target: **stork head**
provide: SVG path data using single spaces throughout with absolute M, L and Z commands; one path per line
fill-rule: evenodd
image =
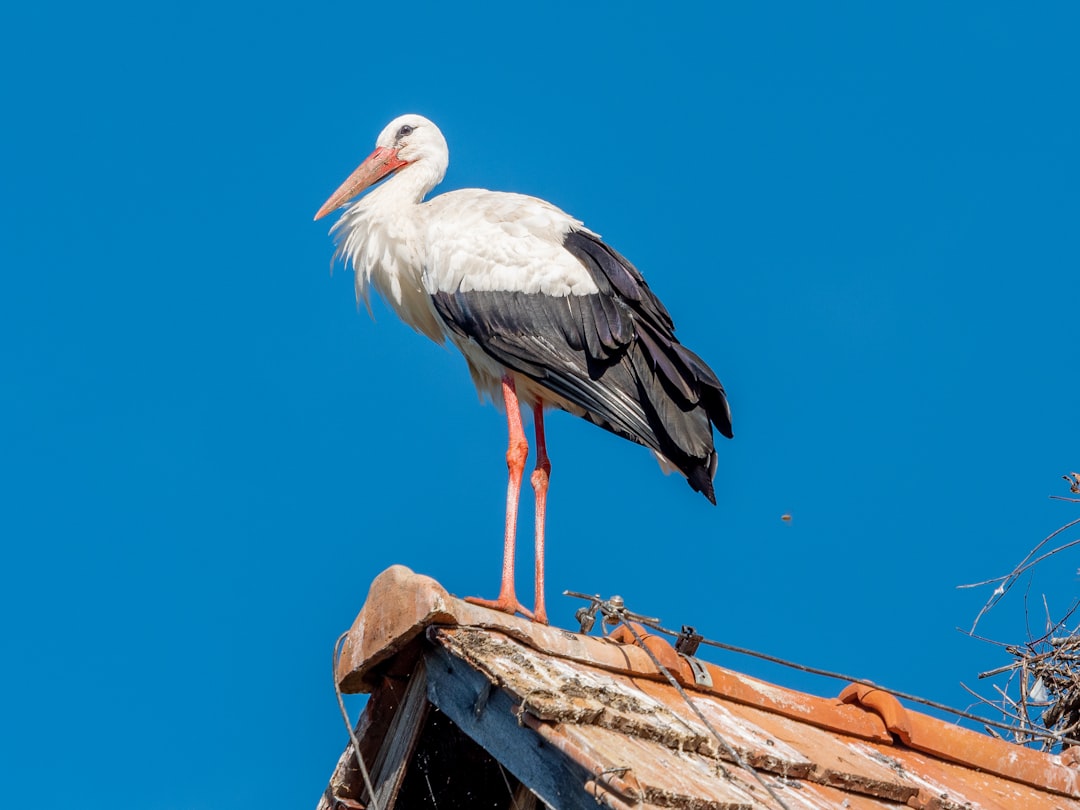
M 344 204 L 379 181 L 410 166 L 424 169 L 421 196 L 441 181 L 448 165 L 449 153 L 445 139 L 436 125 L 425 117 L 415 114 L 406 114 L 391 121 L 378 136 L 375 149 L 330 197 L 314 216 L 317 220 Z

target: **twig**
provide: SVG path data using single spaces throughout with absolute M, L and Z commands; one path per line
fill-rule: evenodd
M 982 617 L 987 612 L 1008 592 L 1019 577 L 1028 570 L 1049 557 L 1065 549 L 1080 544 L 1080 539 L 1073 540 L 1046 553 L 1032 560 L 1033 554 L 1053 538 L 1064 531 L 1080 523 L 1080 518 L 1064 525 L 1048 536 L 1036 546 L 1012 572 L 1006 575 L 979 583 L 957 586 L 959 588 L 972 588 L 997 582 L 1004 583 L 997 587 L 979 612 L 970 631 L 974 631 Z
M 1080 518 L 1060 527 L 1045 538 L 1033 548 L 1019 565 L 1018 569 L 1024 566 L 1033 554 L 1055 536 L 1080 523 Z M 1012 573 L 980 582 L 961 585 L 956 587 L 962 589 L 973 588 L 1007 580 L 1012 577 L 1018 572 L 1016 568 Z

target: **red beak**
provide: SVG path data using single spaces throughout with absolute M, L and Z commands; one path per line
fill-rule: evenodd
M 397 150 L 386 147 L 379 147 L 367 158 L 359 166 L 330 197 L 322 206 L 313 218 L 317 220 L 339 207 L 394 171 L 408 164 L 398 158 Z

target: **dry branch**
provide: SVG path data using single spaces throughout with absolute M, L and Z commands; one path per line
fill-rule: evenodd
M 1005 644 L 997 642 L 1013 660 L 1009 663 L 980 674 L 979 679 L 998 678 L 1005 681 L 989 684 L 998 697 L 990 699 L 964 687 L 983 704 L 993 707 L 1012 728 L 1011 734 L 1013 742 L 1055 752 L 1068 745 L 1080 744 L 1076 738 L 1080 727 L 1080 625 L 1068 625 L 1080 605 L 1076 600 L 1060 619 L 1054 621 L 1044 594 L 1043 603 L 1046 614 L 1045 631 L 1036 638 L 1029 628 L 1027 641 L 1022 644 Z M 994 590 L 975 618 L 968 635 L 976 639 L 975 630 L 983 616 L 1005 596 L 1020 577 L 1048 559 L 1080 543 L 1080 538 L 1069 540 L 1047 551 L 1042 551 L 1054 538 L 1080 524 L 1079 518 L 1056 529 L 1033 548 L 1009 574 L 961 587 L 966 588 L 994 585 Z M 1062 478 L 1069 483 L 1071 493 L 1080 494 L 1080 474 L 1074 472 Z M 1057 500 L 1080 503 L 1080 499 L 1050 496 Z M 1028 598 L 1025 594 L 1024 607 L 1026 617 Z M 1009 693 L 1019 691 L 1019 698 Z

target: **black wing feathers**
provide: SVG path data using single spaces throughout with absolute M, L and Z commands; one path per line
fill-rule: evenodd
M 715 465 L 712 425 L 728 438 L 732 435 L 729 409 L 722 385 L 704 361 L 677 341 L 670 315 L 632 264 L 591 234 L 571 230 L 564 239 L 564 247 L 586 267 L 599 290 L 599 294 L 561 297 L 512 291 L 438 292 L 432 297 L 437 310 L 453 332 L 474 340 L 485 352 L 506 367 L 527 376 L 584 411 L 586 419 L 614 433 L 658 451 L 686 475 L 691 486 L 715 503 L 712 481 Z
M 635 310 L 672 332 L 674 327 L 671 317 L 659 299 L 652 293 L 643 277 L 631 263 L 596 237 L 580 231 L 570 231 L 564 239 L 564 247 L 587 268 L 597 284 L 603 297 L 609 297 L 613 288 L 621 297 L 633 303 Z

